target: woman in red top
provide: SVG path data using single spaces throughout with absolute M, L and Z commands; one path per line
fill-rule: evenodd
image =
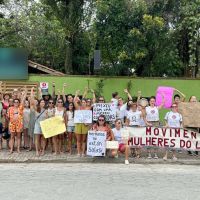
M 101 131 L 106 132 L 107 136 L 106 134 L 106 139 L 107 141 L 111 141 L 114 140 L 114 136 L 112 130 L 108 124 L 106 123 L 106 119 L 104 115 L 100 115 L 98 118 L 97 122 L 93 125 L 92 130 L 99 131 Z
M 2 100 L 3 105 L 3 109 L 7 110 L 9 107 L 9 103 L 10 95 L 7 93 L 6 92 L 3 96 L 3 102 Z
M 93 125 L 92 130 L 99 131 L 107 132 L 106 133 L 106 141 L 113 141 L 114 139 L 114 135 L 111 128 L 110 127 L 106 122 L 106 119 L 104 115 L 100 115 L 98 118 L 97 122 L 95 122 L 97 123 Z M 116 155 L 116 150 L 111 149 L 110 152 L 110 153 L 112 157 Z

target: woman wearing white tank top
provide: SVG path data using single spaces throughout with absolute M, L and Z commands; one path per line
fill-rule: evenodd
M 59 154 L 63 152 L 64 134 L 64 133 L 58 135 L 53 137 L 53 142 L 55 151 L 55 155 Z M 59 116 L 63 118 L 65 125 L 66 123 L 66 111 L 64 107 L 64 103 L 62 99 L 59 98 L 57 101 L 57 106 L 55 108 L 55 116 Z
M 145 116 L 146 114 L 145 121 L 147 126 L 153 126 L 158 127 L 159 125 L 159 111 L 164 105 L 164 96 L 162 93 L 162 101 L 161 105 L 157 106 L 154 104 L 156 104 L 156 100 L 155 96 L 151 96 L 149 102 L 149 106 L 146 107 L 145 112 L 146 110 Z M 157 152 L 157 148 L 148 148 L 148 158 L 151 159 L 152 157 L 151 152 L 154 153 L 154 159 L 158 159 Z
M 182 126 L 182 120 L 183 122 L 182 116 L 179 112 L 178 114 L 178 105 L 175 103 L 173 103 L 171 107 L 171 111 L 166 113 L 165 117 L 166 127 L 175 128 L 181 128 Z M 174 150 L 172 150 L 173 156 L 172 155 L 172 160 L 176 161 L 177 160 L 176 153 L 175 155 L 176 151 Z M 167 149 L 163 158 L 163 160 L 165 160 L 166 162 L 168 154 L 168 150 Z
M 142 111 L 138 110 L 137 105 L 137 98 L 132 98 L 132 103 L 128 102 L 130 103 L 130 108 L 127 112 L 126 118 L 126 122 L 125 123 L 127 126 L 138 127 L 140 126 L 140 122 L 143 117 Z M 141 150 L 141 148 L 133 148 L 135 149 L 131 149 L 131 153 L 137 157 L 138 158 L 140 158 Z

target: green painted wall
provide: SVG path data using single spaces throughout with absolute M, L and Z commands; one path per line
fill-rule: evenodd
M 88 79 L 90 82 L 90 88 L 96 89 L 96 82 L 101 79 L 105 80 L 104 81 L 104 96 L 108 102 L 111 98 L 111 93 L 115 91 L 119 92 L 120 96 L 125 97 L 123 90 L 127 87 L 127 84 L 131 79 L 132 83 L 132 87 L 131 94 L 136 96 L 138 90 L 142 91 L 142 96 L 150 96 L 155 95 L 156 90 L 158 86 L 170 86 L 176 88 L 181 91 L 186 95 L 186 102 L 191 95 L 195 95 L 200 101 L 200 80 L 196 79 L 197 80 L 183 79 L 174 79 L 142 78 L 120 77 L 98 77 L 76 76 L 71 76 L 61 77 L 42 75 L 29 75 L 29 81 L 48 82 L 50 83 L 54 81 L 56 84 L 56 88 L 61 90 L 63 83 L 69 84 L 66 90 L 66 94 L 70 93 L 74 94 L 76 90 L 80 89 L 82 93 L 84 89 L 88 84 Z M 160 113 L 160 118 L 162 122 L 164 117 L 164 116 L 167 111 L 168 110 L 162 109 Z M 51 87 L 49 91 L 51 93 Z
M 131 94 L 136 95 L 138 90 L 141 90 L 143 96 L 148 96 L 155 95 L 156 90 L 158 86 L 170 86 L 176 88 L 181 91 L 186 95 L 186 101 L 192 95 L 196 95 L 200 100 L 200 80 L 196 79 L 197 80 L 191 80 L 175 79 L 177 80 L 169 79 L 158 79 L 142 78 L 110 77 L 103 77 L 71 76 L 59 77 L 55 76 L 39 75 L 29 75 L 29 81 L 48 82 L 50 83 L 54 81 L 57 89 L 62 89 L 63 83 L 67 83 L 68 87 L 67 88 L 66 93 L 75 93 L 75 91 L 79 89 L 83 92 L 84 88 L 88 85 L 88 79 L 90 82 L 90 88 L 96 89 L 96 82 L 101 79 L 105 80 L 104 81 L 104 87 L 103 89 L 106 100 L 110 100 L 112 91 L 118 91 L 121 96 L 125 97 L 123 89 L 127 87 L 127 84 L 131 79 L 132 83 L 132 87 Z M 51 87 L 49 91 L 51 92 Z

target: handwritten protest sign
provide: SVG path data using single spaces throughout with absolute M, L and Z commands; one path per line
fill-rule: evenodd
M 97 120 L 100 115 L 104 115 L 105 116 L 107 121 L 112 121 L 116 120 L 116 106 L 110 103 L 96 103 L 95 105 L 94 103 L 93 110 L 93 120 L 96 121 L 97 121 Z
M 53 117 L 40 122 L 41 127 L 42 131 L 43 134 L 45 138 L 47 138 L 52 137 L 65 132 L 66 131 L 66 127 L 62 117 L 58 116 L 57 117 Z
M 119 147 L 119 142 L 117 141 L 106 141 L 106 149 L 118 149 Z
M 96 131 L 88 131 L 87 148 L 87 155 L 95 157 L 96 156 L 105 156 L 106 144 L 106 132 Z
M 140 128 L 134 127 L 126 127 L 129 131 L 130 135 L 129 143 L 127 143 L 131 146 L 154 146 L 162 148 L 169 148 L 180 149 L 196 151 L 200 151 L 200 135 L 197 133 L 193 131 L 185 129 L 177 128 L 171 128 L 143 127 L 138 127 Z
M 90 110 L 75 110 L 74 119 L 74 123 L 88 123 L 86 124 L 92 123 L 92 111 Z
M 162 101 L 162 93 L 164 96 L 165 101 L 164 108 L 170 108 L 172 104 L 173 96 L 174 88 L 170 87 L 159 86 L 157 89 L 156 100 L 156 104 L 157 106 L 161 105 Z
M 178 105 L 178 109 L 183 118 L 183 126 L 186 127 L 198 127 L 196 128 L 200 127 L 200 103 L 198 102 L 193 103 L 187 102 L 182 102 Z

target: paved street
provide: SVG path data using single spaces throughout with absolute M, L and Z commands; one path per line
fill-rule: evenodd
M 34 199 L 41 200 L 55 200 L 59 199 L 80 200 L 123 200 L 127 199 L 164 200 L 182 200 L 199 199 L 200 193 L 200 170 L 199 166 L 177 165 L 165 165 L 159 164 L 149 165 L 131 164 L 128 166 L 121 164 L 93 164 L 89 163 L 77 164 L 73 163 L 69 164 L 49 163 L 33 163 L 29 164 L 0 164 L 0 199 L 5 200 L 9 200 L 13 199 L 18 200 L 30 200 Z

